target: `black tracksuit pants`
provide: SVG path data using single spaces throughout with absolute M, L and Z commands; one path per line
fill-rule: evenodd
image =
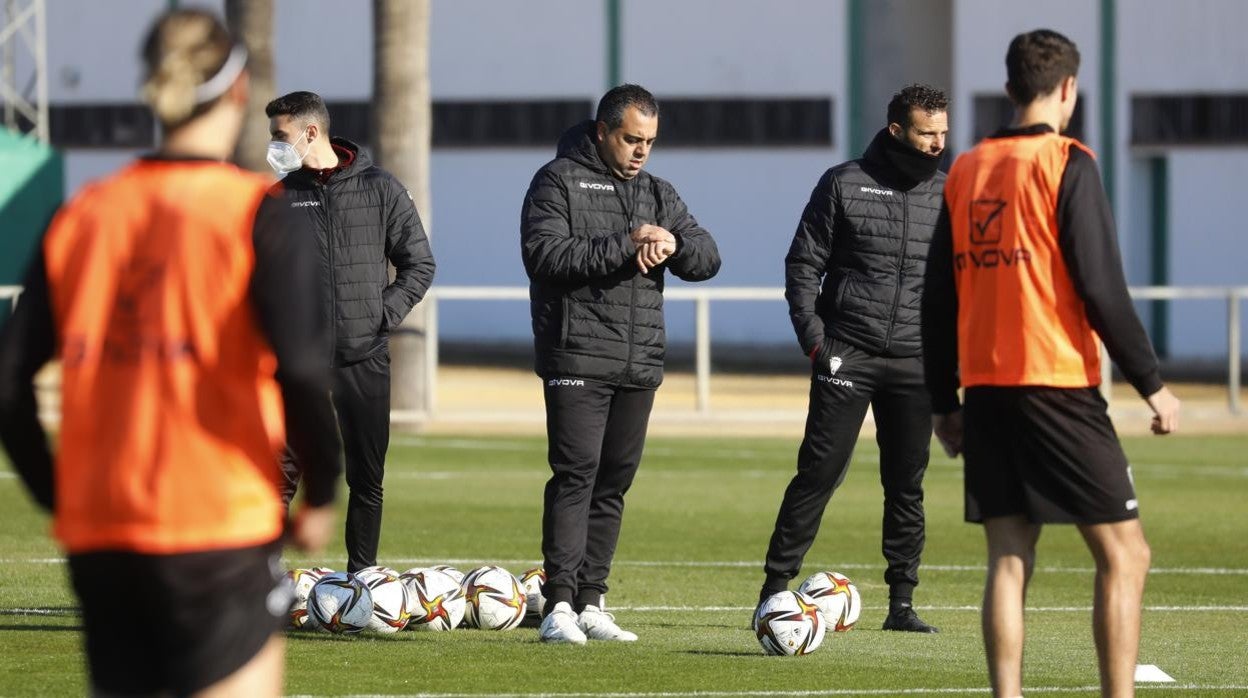
M 922 480 L 928 463 L 931 434 L 931 408 L 925 385 L 921 357 L 891 358 L 876 356 L 839 340 L 828 338 L 837 368 L 833 374 L 827 362 L 813 368 L 805 436 L 799 451 L 796 474 L 786 489 L 765 561 L 765 591 L 778 591 L 799 574 L 804 557 L 816 537 L 827 503 L 845 476 L 869 404 L 874 411 L 880 455 L 880 479 L 884 490 L 882 549 L 887 565 L 884 577 L 893 599 L 909 600 L 918 581 L 917 573 L 925 538 Z
M 542 550 L 548 579 L 543 588 L 547 612 L 559 601 L 568 601 L 578 611 L 588 604 L 601 606 L 620 530 L 625 497 L 639 466 L 655 390 L 608 386 L 588 381 L 555 379 L 546 381 L 545 394 L 548 441 L 548 458 L 552 474 L 545 487 L 542 529 Z
M 391 366 L 389 352 L 383 351 L 356 363 L 335 367 L 333 373 L 332 398 L 344 447 L 346 479 L 349 491 L 345 530 L 345 543 L 347 554 L 347 570 L 353 572 L 376 564 L 381 529 L 384 468 L 390 433 Z M 287 504 L 292 500 L 299 480 L 299 469 L 287 449 L 282 460 L 284 479 L 282 495 Z

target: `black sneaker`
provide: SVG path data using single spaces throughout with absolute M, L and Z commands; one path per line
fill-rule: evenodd
M 939 629 L 922 621 L 912 607 L 905 606 L 890 610 L 883 624 L 882 630 L 900 631 L 922 633 L 938 633 Z

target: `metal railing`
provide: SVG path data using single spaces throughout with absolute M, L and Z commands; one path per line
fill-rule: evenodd
M 702 288 L 667 288 L 664 293 L 665 300 L 692 300 L 695 305 L 695 369 L 696 411 L 704 415 L 710 412 L 711 377 L 710 302 L 715 301 L 784 301 L 784 289 L 777 287 L 706 287 Z M 1225 300 L 1227 305 L 1227 384 L 1228 408 L 1232 414 L 1240 414 L 1241 361 L 1240 304 L 1248 295 L 1248 286 L 1213 286 L 1191 287 L 1150 286 L 1129 288 L 1134 300 Z M 454 300 L 528 300 L 528 287 L 492 287 L 442 286 L 431 289 L 425 300 L 429 314 L 428 329 L 427 375 L 430 381 L 425 408 L 428 414 L 435 414 L 438 330 L 437 316 L 439 302 Z M 1102 361 L 1102 384 L 1108 400 L 1112 363 L 1106 359 Z
M 1248 297 L 1248 286 L 1213 286 L 1193 287 L 1148 286 L 1128 288 L 1133 300 L 1213 300 L 1222 299 L 1226 300 L 1227 324 L 1227 395 L 1229 412 L 1237 415 L 1241 413 L 1240 395 L 1241 379 L 1241 301 Z M 1102 344 L 1102 389 L 1108 400 L 1111 383 L 1110 378 L 1112 367 L 1110 361 L 1105 359 L 1106 351 Z
M 693 301 L 695 305 L 695 365 L 696 409 L 699 414 L 710 414 L 711 382 L 710 305 L 712 301 L 783 301 L 783 289 L 776 287 L 708 287 L 704 288 L 668 288 L 663 295 L 668 300 Z M 1227 312 L 1227 392 L 1228 408 L 1232 414 L 1241 414 L 1241 302 L 1248 297 L 1248 286 L 1208 286 L 1192 287 L 1149 286 L 1129 288 L 1132 298 L 1136 300 L 1225 300 Z M 529 299 L 527 287 L 494 287 L 442 286 L 431 289 L 424 301 L 428 314 L 427 331 L 426 374 L 429 383 L 424 408 L 425 416 L 434 414 L 438 364 L 438 320 L 439 304 L 443 301 L 477 300 L 524 301 Z M 8 299 L 11 307 L 15 307 L 22 290 L 21 286 L 0 286 L 0 301 Z M 1102 364 L 1103 389 L 1108 393 L 1112 366 L 1106 359 Z

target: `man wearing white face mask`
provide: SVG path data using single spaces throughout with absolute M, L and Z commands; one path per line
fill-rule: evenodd
M 295 143 L 288 143 L 282 140 L 274 140 L 269 143 L 266 160 L 280 178 L 284 178 L 287 174 L 302 167 L 303 161 L 311 150 L 310 142 L 302 155 L 297 150 L 298 142 L 308 137 L 306 128 Z
M 282 179 L 268 205 L 285 207 L 300 226 L 289 233 L 315 236 L 322 256 L 320 268 L 324 316 L 331 329 L 332 346 L 325 348 L 334 376 L 332 395 L 345 450 L 345 469 L 349 493 L 345 539 L 349 572 L 375 565 L 381 528 L 384 463 L 389 440 L 390 374 L 388 335 L 421 299 L 433 280 L 435 265 L 430 245 L 409 192 L 393 175 L 373 164 L 367 152 L 346 139 L 329 137 L 330 118 L 323 100 L 312 92 L 295 92 L 273 100 L 266 107 L 272 138 L 266 159 Z M 290 502 L 298 482 L 298 467 L 286 458 L 283 496 Z M 388 280 L 387 260 L 397 269 L 393 283 Z

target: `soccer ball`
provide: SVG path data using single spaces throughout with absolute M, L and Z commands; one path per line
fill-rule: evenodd
M 847 577 L 832 571 L 815 573 L 802 582 L 797 590 L 812 597 L 823 613 L 830 629 L 837 632 L 844 632 L 852 629 L 859 617 L 861 610 L 861 600 L 857 588 Z
M 520 583 L 526 594 L 527 619 L 532 620 L 540 617 L 544 609 L 545 600 L 542 591 L 542 585 L 548 580 L 544 568 L 539 567 L 526 570 L 519 578 Z
M 506 569 L 495 566 L 485 566 L 474 570 L 466 576 L 462 584 L 467 604 L 465 616 L 470 627 L 492 630 L 508 630 L 517 627 L 524 618 L 527 607 L 525 593 L 516 578 Z
M 772 595 L 761 603 L 755 614 L 755 630 L 757 638 L 766 653 L 772 655 L 788 656 L 810 654 L 822 644 L 826 630 L 826 624 L 822 614 L 812 598 L 800 592 L 783 591 Z
M 444 631 L 452 630 L 462 622 L 466 608 L 466 603 L 462 589 L 457 581 L 447 573 L 431 569 L 426 569 L 402 574 L 401 581 L 407 590 L 410 601 L 411 619 L 407 626 L 409 630 Z
M 307 605 L 308 598 L 312 588 L 323 576 L 334 573 L 330 569 L 322 567 L 293 569 L 286 572 L 283 577 L 282 584 L 286 585 L 292 590 L 293 600 L 289 615 L 289 628 L 294 629 L 312 629 L 316 627 L 314 619 L 308 612 Z
M 392 569 L 380 566 L 373 566 L 359 571 L 355 576 L 370 589 L 373 602 L 373 613 L 367 629 L 382 633 L 394 633 L 406 627 L 410 619 L 410 602 L 407 589 L 400 579 L 399 573 Z
M 337 634 L 350 634 L 359 632 L 368 626 L 373 614 L 373 602 L 371 590 L 353 574 L 337 572 L 323 577 L 312 587 L 307 604 L 309 615 L 320 629 Z
M 457 584 L 461 584 L 466 576 L 464 572 L 450 565 L 441 564 L 422 569 L 432 570 L 442 572 L 450 576 Z M 410 572 L 421 571 L 419 570 L 411 570 Z

